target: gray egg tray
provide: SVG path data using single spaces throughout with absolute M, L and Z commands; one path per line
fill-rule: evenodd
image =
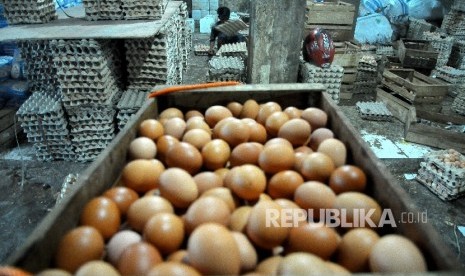
M 109 144 L 114 137 L 114 133 L 112 132 L 104 131 L 106 132 L 97 133 L 99 132 L 79 133 L 73 134 L 71 140 L 73 141 L 73 145 L 77 147 L 79 145 L 85 145 L 85 142 L 92 141 L 107 141 Z
M 242 42 L 238 43 L 226 44 L 222 46 L 221 46 L 217 53 L 216 54 L 220 56 L 233 56 L 246 57 L 248 52 L 246 43 L 245 42 Z
M 57 19 L 57 14 L 55 8 L 55 0 L 9 0 L 7 1 L 2 1 L 4 8 L 4 15 L 9 23 L 9 24 L 34 23 L 46 23 L 51 21 Z
M 121 7 L 123 1 L 119 0 L 83 0 L 83 4 L 85 9 L 86 17 L 87 20 L 118 20 L 123 19 L 123 15 Z
M 331 97 L 337 104 L 339 101 L 339 97 L 342 80 L 344 73 L 344 67 L 337 65 L 332 65 L 326 68 L 320 67 L 308 62 L 301 60 L 300 67 L 300 77 L 302 82 L 307 83 L 316 83 L 323 84 L 326 88 L 325 93 L 331 96 Z
M 441 25 L 441 28 L 445 30 L 448 34 L 456 36 L 463 36 L 465 33 L 465 12 L 457 10 L 452 9 L 445 15 L 443 21 Z
M 453 68 L 454 67 L 445 66 L 441 66 L 443 67 L 439 67 L 434 70 L 433 75 L 437 78 L 445 81 L 449 83 L 456 84 L 465 83 L 465 70 Z
M 458 94 L 454 100 L 452 105 L 452 109 L 459 114 L 465 116 L 465 92 L 462 91 L 462 93 Z
M 465 2 L 462 0 L 455 0 L 453 6 L 452 4 L 452 9 L 455 10 L 465 12 Z
M 243 59 L 238 57 L 224 56 L 217 56 L 209 59 L 209 75 L 215 77 L 219 77 L 224 74 L 245 74 L 245 65 Z
M 393 116 L 392 115 L 392 114 L 387 107 L 385 103 L 381 102 L 371 102 L 367 101 L 369 102 L 357 102 L 356 105 L 356 109 L 361 117 L 361 118 L 369 120 L 386 121 L 391 121 Z
M 396 51 L 395 51 L 393 46 L 389 46 L 380 45 L 376 46 L 376 55 L 393 56 L 397 56 L 397 55 Z
M 77 133 L 90 132 L 88 133 L 95 131 L 114 131 L 114 125 L 112 120 L 110 123 L 97 125 L 86 124 L 78 125 L 72 125 L 71 134 L 73 135 Z
M 234 81 L 245 82 L 245 74 L 241 74 L 225 73 L 226 74 L 215 75 L 217 76 L 213 75 L 207 74 L 207 82 L 217 82 L 230 81 Z
M 131 112 L 135 110 L 139 110 L 142 105 L 147 101 L 148 93 L 146 92 L 135 92 L 125 91 L 119 101 L 117 105 L 117 109 L 121 111 L 123 111 L 130 110 Z

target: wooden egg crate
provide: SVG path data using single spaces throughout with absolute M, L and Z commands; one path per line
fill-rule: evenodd
M 423 40 L 405 39 L 400 39 L 398 46 L 398 55 L 401 62 L 404 67 L 412 68 L 416 68 L 431 69 L 435 68 L 438 58 L 439 52 L 433 48 L 430 41 Z

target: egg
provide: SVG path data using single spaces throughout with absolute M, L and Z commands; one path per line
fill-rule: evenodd
M 299 118 L 301 117 L 302 111 L 301 109 L 291 106 L 287 107 L 282 111 L 288 115 L 290 119 Z
M 134 231 L 130 230 L 123 230 L 116 233 L 108 242 L 106 247 L 107 249 L 107 257 L 110 263 L 116 265 L 122 253 L 126 248 L 132 244 L 139 242 L 143 239 L 140 234 Z
M 330 228 L 321 223 L 312 223 L 305 223 L 297 227 L 291 228 L 288 240 L 288 250 L 291 252 L 304 252 L 311 253 L 327 261 L 336 251 L 338 247 L 339 241 L 337 232 L 332 228 Z
M 202 117 L 193 117 L 186 121 L 186 132 L 190 130 L 197 129 L 201 129 L 205 131 L 211 135 L 212 133 L 212 131 L 209 125 L 206 123 L 204 118 Z
M 279 137 L 275 137 L 275 138 L 268 139 L 264 145 L 265 146 L 267 146 L 275 144 L 280 144 L 288 147 L 293 148 L 293 145 L 286 139 Z
M 335 138 L 328 138 L 321 142 L 317 150 L 319 152 L 324 153 L 332 159 L 335 166 L 335 167 L 339 167 L 345 164 L 346 162 L 347 154 L 347 150 L 345 144 L 341 141 Z
M 216 173 L 209 171 L 204 171 L 195 175 L 193 178 L 197 186 L 199 194 L 203 194 L 206 191 L 213 188 L 222 187 L 223 185 L 223 180 L 221 176 Z
M 302 165 L 305 158 L 308 154 L 309 153 L 299 152 L 295 152 L 295 160 L 294 164 L 293 169 L 294 170 L 298 172 L 301 172 L 302 168 Z
M 127 187 L 119 186 L 108 189 L 104 192 L 103 196 L 108 198 L 115 202 L 122 216 L 125 216 L 129 207 L 133 202 L 139 198 L 139 196 L 134 190 Z
M 202 274 L 225 274 L 234 275 L 239 274 L 241 266 L 240 252 L 236 242 L 232 234 L 227 228 L 222 225 L 214 223 L 207 223 L 201 225 L 194 230 L 188 239 L 187 248 L 189 260 L 190 264 Z
M 182 219 L 176 215 L 171 213 L 158 213 L 151 217 L 147 222 L 144 227 L 143 234 L 145 241 L 149 242 L 159 250 L 162 255 L 166 255 L 174 252 L 179 249 L 184 239 L 185 232 L 184 229 L 184 223 Z
M 260 107 L 256 100 L 252 99 L 248 99 L 243 105 L 241 112 L 239 116 L 241 118 L 249 118 L 254 119 L 257 117 Z
M 96 228 L 89 226 L 78 226 L 65 234 L 60 241 L 55 256 L 55 263 L 58 268 L 63 269 L 69 272 L 73 273 L 82 265 L 89 261 L 102 259 L 104 251 L 104 238 Z
M 313 151 L 317 151 L 317 150 L 319 146 L 325 139 L 334 138 L 334 134 L 332 130 L 325 128 L 320 128 L 313 131 L 310 136 L 310 140 L 308 144 Z
M 148 196 L 140 198 L 133 203 L 129 208 L 127 214 L 127 221 L 130 227 L 136 231 L 142 233 L 144 227 L 146 223 L 154 214 L 166 212 L 169 213 L 174 213 L 174 209 L 171 203 L 166 199 L 162 197 L 158 196 Z
M 335 167 L 333 160 L 327 155 L 323 153 L 318 152 L 314 152 L 309 154 L 303 159 L 301 167 L 301 172 L 305 180 L 314 181 L 319 181 L 325 183 L 329 178 L 332 172 L 334 171 Z
M 184 263 L 188 264 L 188 258 L 187 254 L 188 254 L 187 250 L 183 249 L 176 251 L 171 254 L 168 255 L 166 259 L 167 262 L 175 262 Z
M 282 111 L 282 109 L 280 105 L 277 102 L 271 102 L 271 101 L 261 105 L 258 113 L 256 119 L 257 122 L 263 125 L 265 125 L 266 121 L 267 118 L 273 113 L 277 111 Z
M 188 143 L 184 142 L 180 142 L 173 145 L 166 153 L 166 157 L 165 161 L 168 167 L 175 167 L 180 168 L 186 171 L 190 174 L 194 174 L 198 172 L 201 168 L 203 163 L 202 155 L 198 149 L 192 145 Z
M 133 140 L 129 145 L 129 157 L 132 159 L 150 159 L 148 160 L 155 158 L 157 151 L 156 145 L 154 141 L 152 139 L 145 137 L 138 137 Z
M 246 123 L 241 120 L 237 119 L 233 119 L 228 121 L 224 123 L 220 129 L 219 129 L 217 134 L 218 138 L 222 139 L 230 145 L 231 149 L 240 144 L 248 141 L 250 135 L 249 128 Z
M 86 263 L 79 268 L 74 275 L 77 276 L 93 276 L 97 275 L 116 276 L 120 276 L 120 273 L 111 265 L 110 264 L 100 260 L 95 260 L 97 261 L 91 261 Z
M 216 123 L 217 124 L 213 127 L 212 132 L 212 136 L 214 139 L 219 138 L 220 132 L 224 125 L 228 123 L 228 122 L 237 121 L 238 119 L 234 117 L 227 117 Z
M 343 218 L 349 228 L 352 227 L 377 227 L 381 218 L 382 211 L 380 205 L 374 199 L 367 195 L 359 192 L 345 192 L 336 196 L 336 199 L 334 203 L 334 208 L 340 210 L 344 210 L 345 217 Z
M 199 150 L 201 150 L 204 145 L 210 141 L 211 141 L 211 134 L 208 132 L 202 129 L 192 129 L 187 131 L 184 135 L 182 139 L 182 141 L 190 144 L 197 148 Z
M 201 276 L 201 274 L 196 270 L 192 267 L 182 263 L 174 262 L 165 262 L 156 265 L 153 267 L 147 272 L 146 276 L 164 276 L 168 275 L 173 276 Z
M 158 120 L 154 119 L 147 119 L 143 121 L 142 121 L 140 125 L 139 124 L 138 132 L 139 136 L 146 137 L 151 139 L 155 141 L 161 136 L 164 134 L 164 130 L 163 126 Z
M 231 151 L 229 144 L 224 141 L 220 139 L 214 139 L 209 142 L 203 147 L 201 152 L 203 160 L 204 165 L 207 169 L 211 170 L 215 170 L 224 167 L 228 161 L 230 157 Z
M 255 271 L 258 273 L 265 275 L 277 275 L 277 269 L 279 265 L 283 258 L 283 257 L 278 255 L 276 256 L 272 256 L 267 258 L 263 260 L 259 263 L 258 264 Z
M 240 270 L 243 272 L 254 270 L 257 264 L 258 258 L 258 257 L 257 253 L 254 247 L 243 233 L 237 232 L 232 232 L 233 237 L 235 240 L 237 244 L 237 246 L 239 250 L 241 267 Z
M 258 159 L 259 155 L 263 149 L 263 145 L 259 143 L 255 142 L 245 142 L 247 143 L 242 143 L 233 148 L 229 160 L 231 168 L 232 167 L 248 164 L 258 165 Z
M 238 204 L 232 194 L 231 190 L 227 188 L 223 187 L 216 187 L 218 188 L 213 188 L 206 191 L 202 194 L 202 197 L 211 196 L 217 197 L 224 201 L 227 205 L 232 213 L 235 209 Z
M 275 137 L 277 136 L 280 129 L 285 123 L 289 121 L 289 118 L 287 114 L 281 111 L 276 111 L 269 115 L 265 122 L 265 127 L 270 137 Z
M 91 226 L 98 230 L 102 235 L 104 239 L 107 239 L 114 235 L 118 230 L 120 226 L 121 222 L 121 215 L 117 205 L 111 199 L 101 196 L 93 199 L 86 203 L 80 216 L 80 221 L 81 225 L 86 225 Z
M 291 142 L 292 145 L 297 147 L 306 144 L 310 138 L 311 130 L 310 124 L 306 121 L 302 119 L 298 118 L 293 119 L 289 120 L 282 125 L 279 130 L 277 136 L 285 139 Z
M 241 103 L 237 102 L 229 102 L 226 107 L 229 109 L 234 117 L 239 117 L 242 111 L 243 107 L 243 105 Z
M 289 254 L 284 257 L 279 264 L 277 270 L 277 275 L 289 276 L 294 275 L 307 275 L 309 276 L 332 275 L 332 271 L 326 264 L 324 260 L 315 255 L 309 253 L 299 252 Z
M 179 109 L 174 107 L 170 107 L 162 111 L 159 115 L 159 119 L 164 119 L 179 118 L 184 119 L 184 117 L 183 112 Z
M 287 146 L 283 144 L 279 144 L 266 145 L 262 151 L 259 156 L 258 163 L 260 167 L 264 172 L 273 174 L 284 170 L 288 170 L 293 168 L 295 160 L 294 152 L 292 147 Z
M 306 223 L 308 215 L 307 216 L 307 211 L 303 209 L 291 200 L 283 198 L 279 198 L 274 200 L 274 202 L 278 204 L 286 213 L 285 214 L 286 216 L 285 223 L 292 223 L 292 227 L 296 227 L 302 224 Z
M 218 175 L 223 181 L 225 176 L 229 170 L 229 168 L 223 167 L 221 168 L 219 168 L 214 171 L 214 173 Z
M 131 245 L 124 250 L 120 257 L 118 261 L 117 268 L 119 272 L 123 275 L 145 275 L 151 268 L 157 264 L 161 263 L 163 260 L 158 250 L 152 245 L 146 242 L 139 242 Z
M 267 187 L 267 191 L 269 195 L 273 198 L 287 198 L 291 199 L 294 197 L 294 193 L 297 188 L 304 183 L 303 177 L 297 172 L 293 170 L 285 170 L 279 172 L 275 174 L 269 179 Z
M 165 162 L 165 160 L 166 154 L 171 147 L 176 144 L 180 142 L 178 139 L 170 135 L 162 135 L 157 141 L 157 159 L 161 161 L 161 162 Z
M 249 164 L 245 164 L 247 165 L 238 166 L 231 169 L 226 175 L 224 181 L 225 186 L 230 188 L 234 193 L 234 194 L 243 199 L 248 200 L 257 200 L 261 194 L 265 191 L 267 180 L 265 175 L 263 171 L 257 166 Z
M 344 165 L 335 169 L 332 173 L 329 180 L 329 185 L 333 191 L 337 194 L 350 191 L 363 192 L 365 189 L 367 182 L 367 178 L 365 174 L 362 169 L 357 166 L 353 165 Z
M 300 146 L 294 149 L 295 154 L 296 153 L 302 153 L 309 154 L 314 152 L 310 147 L 306 146 Z
M 249 142 L 256 142 L 262 144 L 264 144 L 267 140 L 267 132 L 265 126 L 262 125 L 258 123 L 254 120 L 249 118 L 245 118 L 241 120 L 249 127 Z
M 185 170 L 178 168 L 169 168 L 164 171 L 160 176 L 159 181 L 159 187 L 161 195 L 173 204 L 176 208 L 186 208 L 199 196 L 197 186 L 192 176 Z
M 323 183 L 316 181 L 308 181 L 297 187 L 294 194 L 294 200 L 297 205 L 306 210 L 310 210 L 309 216 L 315 218 L 321 218 L 321 212 L 323 212 L 323 216 L 325 215 L 324 211 L 333 207 L 336 199 L 336 195 L 328 186 Z
M 233 211 L 230 218 L 229 228 L 233 231 L 240 232 L 244 232 L 252 207 L 250 206 L 241 206 Z
M 171 118 L 165 121 L 164 125 L 163 123 L 164 131 L 165 135 L 170 135 L 174 137 L 179 140 L 181 139 L 184 134 L 185 131 L 187 126 L 185 121 L 183 119 L 175 117 L 176 118 Z
M 304 109 L 300 117 L 310 123 L 312 131 L 313 130 L 315 130 L 319 128 L 324 127 L 327 125 L 328 120 L 328 116 L 325 111 L 321 110 L 320 108 L 315 107 L 311 107 Z
M 233 116 L 231 111 L 227 108 L 223 106 L 219 105 L 213 105 L 208 108 L 205 112 L 204 116 L 206 121 L 208 125 L 212 128 L 220 121 L 228 117 L 232 117 Z
M 67 271 L 62 269 L 52 268 L 47 268 L 49 269 L 45 269 L 34 275 L 39 276 L 70 276 L 74 275 Z
M 194 201 L 189 207 L 185 215 L 185 223 L 187 232 L 190 233 L 197 227 L 205 223 L 212 222 L 227 226 L 230 221 L 231 211 L 229 207 L 226 202 L 219 198 L 214 196 L 204 196 Z
M 337 262 L 341 265 L 347 269 L 352 272 L 369 272 L 369 257 L 373 247 L 378 241 L 380 238 L 378 234 L 374 231 L 370 229 L 364 228 L 357 228 L 349 231 L 343 235 L 337 251 Z
M 327 261 L 326 264 L 331 270 L 333 275 L 352 275 L 352 273 L 348 270 L 342 266 L 336 263 L 329 261 Z
M 369 260 L 369 264 L 372 272 L 387 273 L 419 273 L 427 271 L 427 265 L 424 256 L 416 245 L 408 239 L 402 236 L 394 234 L 390 234 L 382 237 L 374 245 L 370 253 Z
M 129 188 L 139 193 L 144 193 L 150 190 L 158 187 L 158 180 L 160 175 L 165 169 L 164 165 L 156 159 L 148 160 L 142 159 L 138 159 L 127 163 L 123 169 L 121 180 L 124 185 Z
M 194 117 L 198 117 L 203 118 L 204 116 L 200 111 L 196 110 L 190 110 L 186 112 L 184 118 L 186 121 L 186 122 L 190 119 Z

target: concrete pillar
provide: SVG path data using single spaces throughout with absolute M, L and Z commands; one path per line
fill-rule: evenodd
M 306 0 L 294 0 L 290 1 L 276 0 L 269 0 L 265 1 L 251 1 L 249 47 L 248 72 L 248 82 L 256 84 L 275 83 L 290 83 L 297 82 L 299 61 L 303 35 L 306 5 Z

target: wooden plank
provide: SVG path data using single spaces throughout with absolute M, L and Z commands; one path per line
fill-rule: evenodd
M 381 82 L 381 84 L 390 90 L 397 94 L 398 94 L 407 100 L 411 101 L 412 103 L 415 99 L 415 94 L 411 93 L 405 88 L 397 85 L 384 79 Z
M 307 36 L 313 29 L 318 28 L 322 28 L 328 31 L 332 37 L 333 41 L 346 41 L 353 40 L 354 38 L 354 33 L 352 29 L 352 26 L 348 25 L 326 25 L 323 24 L 319 25 L 307 25 L 305 26 L 304 35 L 303 37 Z
M 454 149 L 460 152 L 465 154 L 465 136 L 463 133 L 459 133 L 423 124 L 414 124 L 416 123 L 410 125 L 405 138 L 408 141 L 430 146 L 442 149 Z
M 16 114 L 16 110 L 12 108 L 6 108 L 0 110 L 0 132 L 1 132 L 7 128 L 14 124 L 15 114 Z
M 325 12 L 326 11 L 338 12 L 342 12 L 346 11 L 355 12 L 355 6 L 349 3 L 343 2 L 344 1 L 339 1 L 336 3 L 330 3 L 332 2 L 324 3 L 326 2 L 321 3 L 317 3 L 309 1 L 307 1 L 307 8 L 311 11 L 321 11 Z
M 0 132 L 0 149 L 5 149 L 13 145 L 16 139 L 16 135 L 18 135 L 23 131 L 19 124 L 17 124 L 15 129 L 15 125 L 11 125 Z
M 443 97 L 447 95 L 448 91 L 448 86 L 446 83 L 439 81 L 427 76 L 413 70 L 405 69 L 391 69 L 383 71 L 383 77 L 395 86 L 399 86 L 399 90 L 411 92 L 416 98 L 427 97 Z M 406 74 L 408 74 L 408 77 L 401 77 Z
M 360 59 L 360 54 L 356 53 L 336 53 L 334 56 L 334 58 L 332 64 L 337 65 L 339 65 L 343 67 L 355 67 L 357 66 Z
M 179 11 L 182 1 L 169 1 L 166 9 L 161 20 L 112 20 L 90 21 L 80 18 L 73 18 L 59 19 L 48 23 L 40 24 L 30 24 L 14 25 L 3 28 L 0 28 L 0 42 L 24 40 L 39 40 L 62 39 L 119 39 L 130 38 L 134 39 L 143 38 L 147 38 L 155 36 L 166 22 L 170 18 Z
M 460 125 L 465 125 L 465 118 L 464 116 L 456 115 L 447 115 L 439 113 L 427 111 L 425 110 L 418 110 L 417 113 L 417 118 L 420 118 L 440 123 L 446 124 L 450 123 Z
M 376 89 L 377 94 L 376 98 L 377 100 L 385 103 L 393 115 L 395 117 L 401 121 L 405 123 L 409 121 L 416 121 L 416 111 L 415 107 L 401 100 L 379 88 Z
M 356 74 L 354 73 L 344 73 L 342 80 L 342 83 L 350 83 L 350 84 L 355 82 L 356 78 Z
M 307 24 L 319 24 L 342 25 L 353 25 L 354 11 L 341 11 L 321 10 L 311 10 L 308 14 Z

